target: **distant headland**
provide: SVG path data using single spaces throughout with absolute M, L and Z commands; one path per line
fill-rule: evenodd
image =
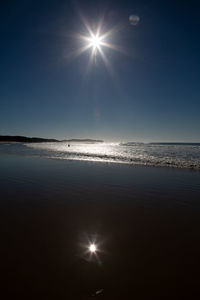
M 89 139 L 67 139 L 63 140 L 51 139 L 35 137 L 17 136 L 6 136 L 0 135 L 0 142 L 14 142 L 31 143 L 35 143 L 52 142 L 77 142 L 94 143 L 100 143 L 104 142 L 103 140 Z

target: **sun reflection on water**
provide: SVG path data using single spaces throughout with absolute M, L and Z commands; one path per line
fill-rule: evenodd
M 200 157 L 199 146 L 169 145 L 138 144 L 114 143 L 95 143 L 71 142 L 66 142 L 42 143 L 36 143 L 26 144 L 26 147 L 30 149 L 29 155 L 38 155 L 44 157 L 67 160 L 78 160 L 82 161 L 95 162 L 118 163 L 123 164 L 156 166 L 175 167 L 194 169 L 200 169 Z
M 69 142 L 62 142 L 60 143 L 50 143 L 40 144 L 36 144 L 32 147 L 41 149 L 48 150 L 50 157 L 54 158 L 72 160 L 78 160 L 96 162 L 113 162 L 124 163 L 124 148 L 120 147 L 120 143 L 83 143 L 71 142 L 69 145 Z M 129 153 L 126 153 L 126 157 L 129 156 Z
M 116 152 L 116 144 L 113 143 L 111 144 L 102 143 L 98 144 L 97 143 L 93 144 L 87 143 L 83 144 L 79 143 L 71 143 L 69 148 L 67 144 L 57 145 L 55 150 L 56 150 L 63 153 L 63 156 L 66 155 L 66 158 L 74 159 L 86 160 L 93 161 L 110 161 L 108 160 L 117 156 L 121 156 L 121 154 Z

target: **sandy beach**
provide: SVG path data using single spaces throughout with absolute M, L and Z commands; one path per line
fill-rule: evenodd
M 199 289 L 200 218 L 200 172 L 185 170 L 100 163 L 57 160 L 44 158 L 7 155 L 0 155 L 1 223 L 1 265 L 2 285 L 1 294 L 4 300 L 11 297 L 22 299 L 89 299 L 94 296 L 104 299 L 179 299 L 195 297 L 200 294 Z M 98 252 L 91 257 L 87 251 L 90 241 L 96 241 Z M 99 290 L 99 295 L 95 294 Z

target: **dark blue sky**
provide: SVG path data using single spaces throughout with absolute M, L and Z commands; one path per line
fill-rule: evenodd
M 113 141 L 127 140 L 148 141 L 193 141 L 200 142 L 200 33 L 200 6 L 199 1 L 100 1 L 35 1 L 5 1 L 0 3 L 0 27 L 1 35 L 0 58 L 0 134 L 20 135 L 63 138 L 100 138 Z M 92 47 L 79 56 L 75 57 L 76 50 L 84 45 L 82 40 L 73 38 L 73 34 L 89 35 L 80 17 L 80 11 L 85 16 L 94 31 L 100 18 L 104 16 L 102 34 L 116 26 L 116 30 L 107 38 L 107 42 L 117 45 L 125 50 L 126 54 L 121 53 L 105 47 L 101 47 L 112 68 L 112 75 L 107 68 L 98 52 L 89 72 L 87 68 Z M 129 23 L 129 16 L 134 14 L 140 16 L 140 21 L 135 27 Z

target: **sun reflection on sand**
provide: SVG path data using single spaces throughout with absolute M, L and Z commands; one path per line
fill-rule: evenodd
M 91 253 L 95 253 L 97 250 L 97 248 L 95 244 L 91 244 L 89 247 L 89 250 Z
M 103 267 L 103 258 L 106 253 L 105 249 L 104 248 L 105 238 L 99 234 L 98 233 L 92 234 L 84 232 L 81 235 L 78 250 L 77 248 L 79 255 L 77 255 L 86 262 L 89 263 L 95 263 L 99 268 Z

